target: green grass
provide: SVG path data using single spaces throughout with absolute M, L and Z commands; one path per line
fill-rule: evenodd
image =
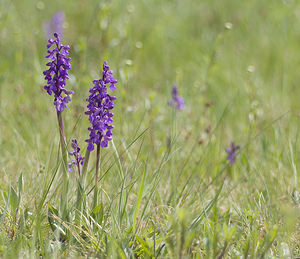
M 295 0 L 246 1 L 234 0 L 165 0 L 65 1 L 1 0 L 0 8 L 0 258 L 68 258 L 72 257 L 149 258 L 296 258 L 300 256 L 299 208 L 300 202 L 299 177 L 299 144 L 300 76 L 299 72 L 300 4 Z M 93 195 L 96 152 L 91 152 L 85 185 L 74 172 L 69 174 L 67 217 L 63 216 L 60 208 L 62 184 L 62 160 L 59 148 L 59 134 L 53 101 L 43 89 L 44 81 L 42 72 L 45 68 L 46 43 L 42 23 L 60 9 L 66 14 L 64 43 L 71 46 L 72 68 L 67 86 L 75 91 L 70 108 L 63 113 L 68 144 L 76 136 L 84 153 L 86 146 L 88 119 L 84 114 L 89 88 L 93 87 L 92 80 L 99 77 L 102 62 L 107 59 L 118 80 L 116 95 L 114 140 L 107 149 L 102 150 L 98 203 L 93 207 Z M 185 98 L 186 109 L 175 113 L 167 103 L 171 95 L 171 86 L 176 83 L 179 87 L 179 94 Z M 233 140 L 242 146 L 234 165 L 227 164 L 225 149 Z

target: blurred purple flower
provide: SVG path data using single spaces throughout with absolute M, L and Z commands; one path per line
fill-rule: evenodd
M 230 149 L 228 146 L 226 149 L 227 155 L 227 159 L 230 163 L 234 163 L 236 158 L 238 148 L 239 150 L 240 148 L 240 146 L 239 145 L 235 145 L 234 141 L 232 141 Z
M 73 91 L 67 90 L 64 88 L 66 84 L 66 80 L 69 79 L 68 70 L 71 69 L 71 63 L 70 65 L 71 58 L 66 56 L 70 55 L 68 51 L 71 48 L 67 45 L 65 46 L 60 43 L 59 37 L 56 32 L 54 34 L 55 40 L 51 39 L 48 40 L 49 44 L 47 45 L 48 51 L 48 55 L 45 57 L 52 60 L 46 64 L 50 68 L 42 73 L 45 75 L 45 80 L 47 80 L 47 83 L 44 88 L 50 96 L 54 92 L 54 104 L 58 112 L 62 112 L 67 105 L 67 104 L 71 99 L 70 95 L 74 93 Z M 54 48 L 52 50 L 51 48 L 54 44 Z M 65 96 L 62 95 L 65 94 Z
M 81 172 L 80 167 L 83 165 L 84 159 L 80 153 L 79 155 L 80 149 L 80 147 L 79 147 L 76 139 L 73 139 L 72 141 L 72 145 L 71 145 L 73 149 L 73 152 L 70 152 L 69 154 L 74 156 L 75 158 L 75 160 L 72 160 L 72 162 L 68 164 L 69 168 L 69 172 L 73 171 L 72 170 L 72 166 L 75 165 L 77 166 L 78 172 L 80 176 Z
M 63 37 L 64 28 L 63 30 L 63 24 L 65 20 L 65 16 L 64 12 L 60 11 L 56 13 L 55 13 L 51 19 L 46 21 L 45 21 L 43 25 L 46 39 L 47 39 L 51 38 L 54 33 L 57 33 L 61 39 Z
M 93 152 L 94 148 L 94 143 L 97 147 L 99 145 L 103 148 L 107 147 L 109 142 L 112 138 L 112 132 L 111 130 L 115 127 L 112 125 L 113 119 L 112 120 L 113 114 L 111 111 L 114 107 L 114 101 L 117 97 L 111 96 L 107 93 L 107 83 L 112 91 L 116 89 L 115 85 L 118 81 L 112 76 L 113 72 L 109 68 L 105 60 L 103 67 L 102 78 L 98 80 L 93 80 L 94 87 L 89 90 L 90 94 L 89 98 L 86 100 L 88 101 L 87 110 L 85 114 L 89 115 L 89 120 L 92 125 L 88 129 L 90 132 L 89 136 L 90 138 L 85 141 L 88 143 L 88 150 Z
M 175 109 L 180 110 L 184 109 L 185 108 L 184 101 L 183 97 L 178 96 L 178 88 L 175 84 L 172 89 L 172 98 L 173 99 L 169 100 L 168 104 L 174 107 Z

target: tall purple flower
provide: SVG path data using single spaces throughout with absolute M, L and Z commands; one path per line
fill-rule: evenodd
M 79 147 L 76 139 L 73 139 L 72 141 L 72 145 L 71 145 L 73 149 L 73 152 L 70 152 L 69 154 L 74 156 L 75 160 L 72 160 L 72 162 L 68 164 L 69 168 L 69 172 L 73 171 L 72 170 L 72 166 L 75 165 L 77 166 L 78 171 L 79 175 L 81 174 L 81 170 L 80 169 L 83 164 L 84 160 L 84 157 L 79 153 L 80 151 L 80 147 Z
M 89 137 L 86 141 L 88 144 L 88 150 L 93 152 L 94 148 L 94 144 L 103 148 L 107 147 L 109 142 L 112 138 L 112 129 L 115 127 L 112 125 L 113 119 L 112 120 L 113 114 L 111 111 L 114 107 L 115 96 L 112 96 L 107 93 L 108 84 L 111 90 L 115 90 L 116 89 L 115 85 L 117 81 L 113 76 L 113 72 L 109 68 L 105 60 L 103 67 L 102 78 L 93 81 L 94 85 L 89 91 L 90 93 L 88 100 L 87 110 L 85 114 L 89 115 L 89 120 L 91 125 L 88 129 L 90 132 Z
M 64 88 L 66 84 L 66 80 L 69 79 L 68 70 L 72 68 L 70 62 L 72 58 L 68 57 L 70 47 L 67 45 L 65 46 L 61 44 L 58 34 L 54 33 L 55 40 L 51 39 L 48 40 L 49 44 L 47 45 L 48 51 L 48 55 L 45 57 L 52 60 L 46 64 L 50 68 L 42 73 L 45 75 L 45 80 L 47 80 L 47 83 L 44 88 L 50 96 L 54 92 L 54 104 L 56 107 L 57 111 L 62 112 L 67 105 L 67 104 L 71 99 L 70 95 L 74 93 L 73 91 L 67 90 Z
M 65 15 L 64 12 L 60 11 L 58 12 L 56 12 L 51 19 L 46 21 L 43 25 L 46 38 L 46 39 L 50 39 L 48 38 L 52 37 L 53 33 L 57 33 L 61 39 L 62 37 L 63 39 L 63 31 L 64 33 L 63 24 L 65 19 Z
M 226 148 L 227 156 L 227 160 L 231 163 L 233 164 L 235 161 L 237 153 L 237 150 L 241 148 L 240 147 L 239 145 L 234 145 L 236 144 L 232 141 L 230 149 L 229 147 Z
M 175 84 L 172 89 L 172 98 L 168 103 L 176 109 L 179 110 L 181 110 L 185 108 L 184 101 L 183 97 L 178 96 L 178 88 Z

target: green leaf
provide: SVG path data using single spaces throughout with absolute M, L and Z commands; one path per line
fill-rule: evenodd
M 92 214 L 97 215 L 102 209 L 103 204 L 102 203 L 98 204 L 92 211 Z
M 11 185 L 10 191 L 11 197 L 10 195 L 10 200 L 11 212 L 15 212 L 16 211 L 19 204 L 19 198 L 14 188 Z
M 23 176 L 21 172 L 21 176 L 20 174 L 18 182 L 18 188 L 19 196 L 20 198 L 23 193 L 24 187 L 23 180 Z
M 57 229 L 57 225 L 55 220 L 54 219 L 52 215 L 54 214 L 54 215 L 58 216 L 58 210 L 50 204 L 48 202 L 47 206 L 48 204 L 48 221 L 53 232 Z

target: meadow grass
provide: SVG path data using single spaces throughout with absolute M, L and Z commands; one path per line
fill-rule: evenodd
M 296 258 L 300 256 L 299 207 L 299 114 L 300 104 L 299 75 L 300 3 L 295 0 L 246 1 L 234 0 L 163 0 L 66 1 L 0 0 L 0 237 L 0 258 L 70 258 L 74 257 L 145 258 Z M 68 109 L 63 112 L 68 149 L 73 138 L 77 138 L 84 154 L 89 124 L 86 114 L 86 99 L 93 80 L 100 77 L 102 62 L 107 59 L 118 81 L 114 113 L 114 137 L 108 148 L 101 151 L 98 202 L 93 205 L 93 197 L 96 154 L 92 152 L 83 182 L 74 171 L 69 174 L 68 195 L 62 196 L 62 162 L 55 107 L 43 88 L 45 83 L 42 73 L 45 69 L 46 41 L 42 24 L 57 11 L 64 11 L 65 17 L 63 43 L 71 45 L 72 68 L 67 86 L 75 91 Z M 180 96 L 184 96 L 186 109 L 174 111 L 168 104 L 173 84 L 177 84 Z M 234 164 L 227 162 L 225 149 L 233 141 L 241 146 Z M 67 215 L 62 215 L 60 207 L 64 198 L 67 202 Z

